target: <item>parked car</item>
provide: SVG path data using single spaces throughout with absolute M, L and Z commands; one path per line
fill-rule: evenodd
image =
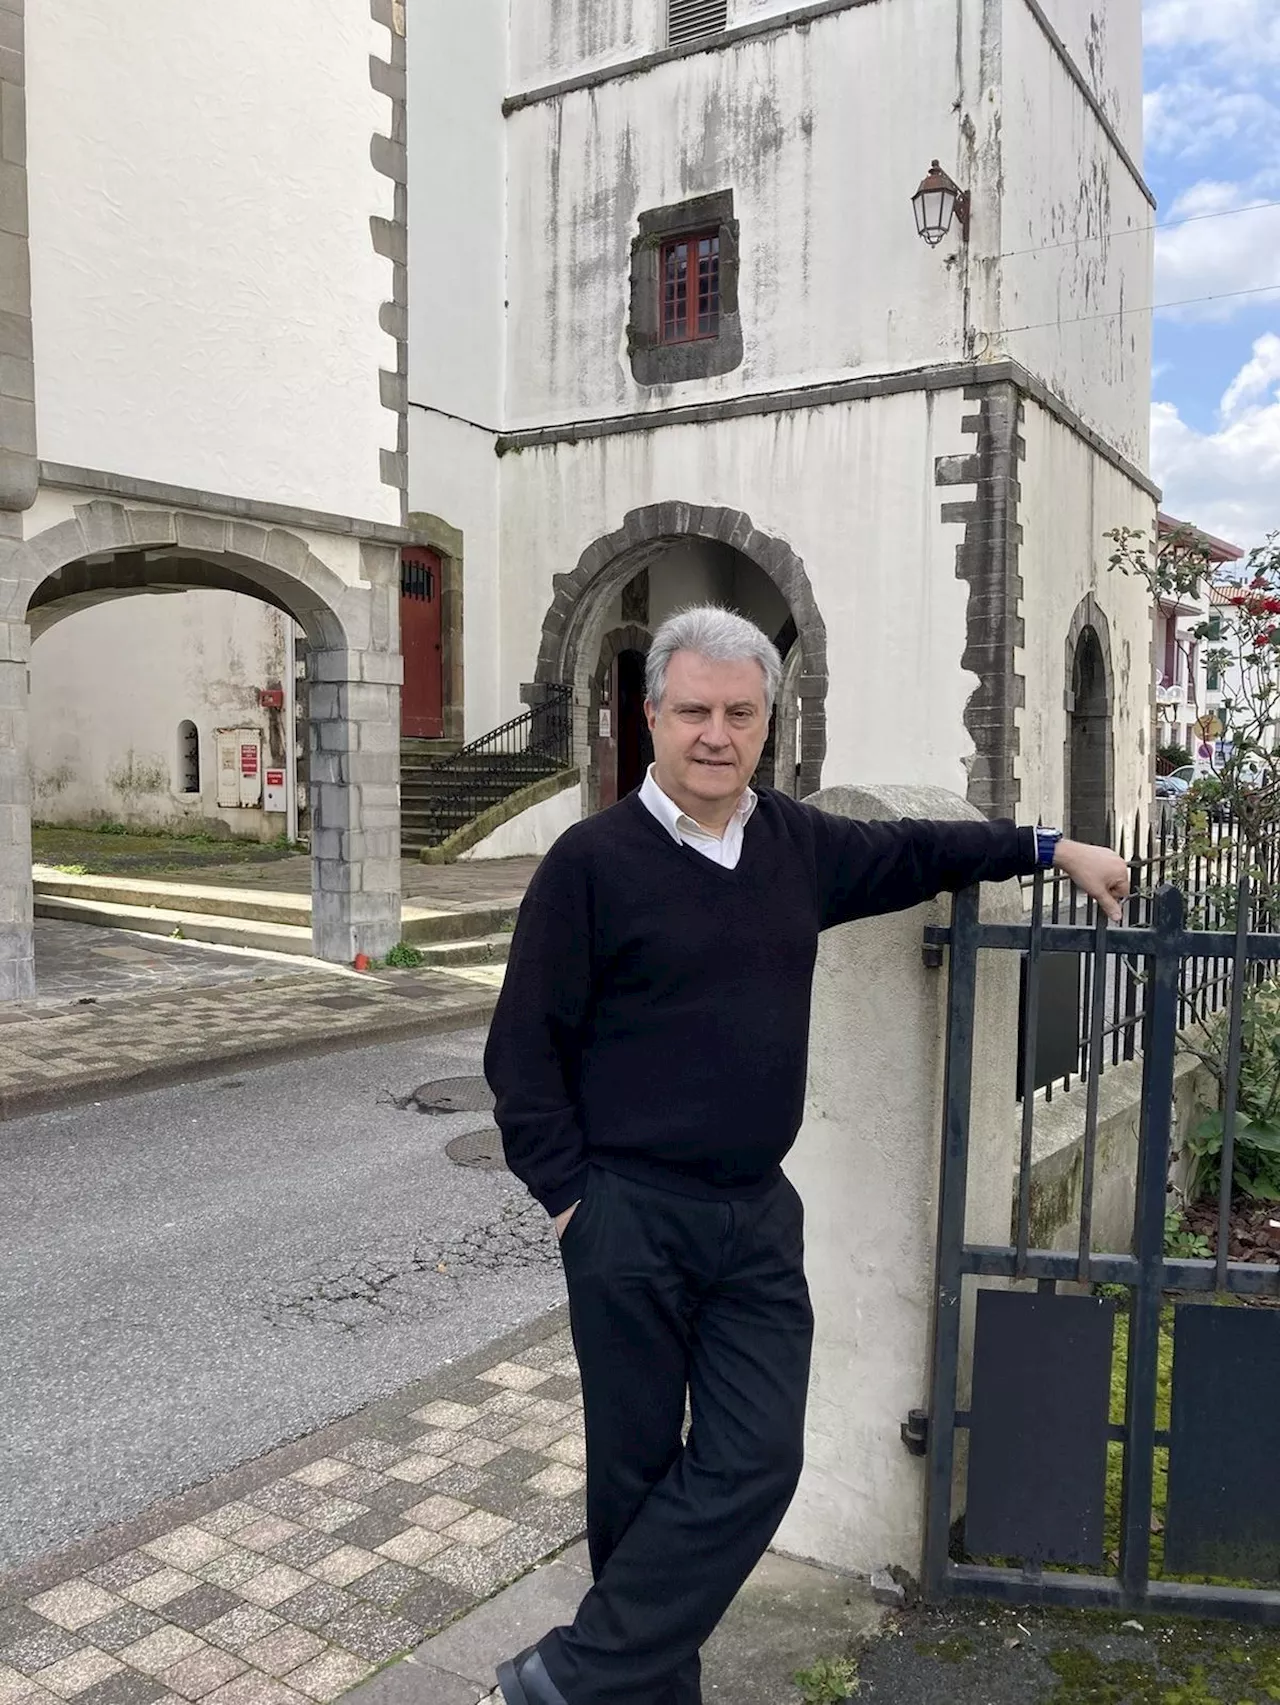
M 1155 798 L 1160 799 L 1179 800 L 1186 796 L 1190 783 L 1176 774 L 1157 776 L 1155 783 Z

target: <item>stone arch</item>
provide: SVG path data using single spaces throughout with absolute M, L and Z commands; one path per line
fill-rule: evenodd
M 312 646 L 322 650 L 340 649 L 360 640 L 358 610 L 366 589 L 350 587 L 312 552 L 304 540 L 288 530 L 196 512 L 129 506 L 108 499 L 76 505 L 73 517 L 33 537 L 19 548 L 10 570 L 9 620 L 29 621 L 37 634 L 77 610 L 109 598 L 158 590 L 208 588 L 242 592 L 257 597 L 292 616 L 303 627 Z
M 573 683 L 575 710 L 575 761 L 588 773 L 590 684 L 613 598 L 634 576 L 672 546 L 694 538 L 728 545 L 763 571 L 785 597 L 795 623 L 802 657 L 798 691 L 804 702 L 799 790 L 802 796 L 819 790 L 827 743 L 825 702 L 829 683 L 826 629 L 802 561 L 786 542 L 759 531 L 745 511 L 667 501 L 630 512 L 619 529 L 590 545 L 571 572 L 554 577 L 555 596 L 544 622 L 534 687 L 557 682 Z
M 1114 760 L 1113 710 L 1114 706 L 1114 675 L 1108 619 L 1092 591 L 1083 598 L 1073 614 L 1065 645 L 1064 709 L 1065 714 L 1063 826 L 1071 837 L 1100 844 L 1109 837 L 1113 816 Z
M 307 635 L 313 950 L 317 957 L 348 964 L 359 952 L 380 956 L 398 941 L 400 928 L 399 735 L 399 551 L 394 545 L 359 539 L 360 583 L 351 585 L 316 556 L 304 538 L 284 527 L 265 526 L 230 516 L 98 499 L 75 505 L 72 517 L 22 542 L 0 546 L 0 703 L 10 710 L 11 739 L 0 748 L 0 801 L 17 807 L 0 815 L 0 998 L 27 998 L 33 990 L 26 676 L 32 638 L 72 613 L 107 599 L 158 591 L 209 588 L 248 593 L 294 617 Z

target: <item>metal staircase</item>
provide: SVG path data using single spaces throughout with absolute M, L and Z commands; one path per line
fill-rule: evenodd
M 468 823 L 531 785 L 568 768 L 572 761 L 572 686 L 559 683 L 549 688 L 545 702 L 448 756 L 428 755 L 402 746 L 401 769 L 402 855 L 415 858 L 425 848 L 438 846 Z

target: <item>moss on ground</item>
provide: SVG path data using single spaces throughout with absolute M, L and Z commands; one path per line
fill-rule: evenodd
M 297 855 L 296 846 L 206 835 L 182 836 L 168 834 L 135 832 L 120 824 L 105 824 L 95 828 L 37 825 L 32 831 L 32 854 L 35 862 L 78 874 L 110 875 L 127 873 L 135 876 L 168 874 L 183 870 L 269 862 Z

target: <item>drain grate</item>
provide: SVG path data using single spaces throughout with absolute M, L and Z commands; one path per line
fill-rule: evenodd
M 448 1114 L 462 1112 L 491 1112 L 495 1104 L 495 1099 L 483 1076 L 465 1076 L 433 1081 L 420 1086 L 411 1093 L 405 1105 L 425 1114 Z
M 495 1125 L 470 1132 L 453 1140 L 446 1145 L 446 1154 L 455 1164 L 470 1168 L 505 1171 L 506 1167 L 500 1132 Z

